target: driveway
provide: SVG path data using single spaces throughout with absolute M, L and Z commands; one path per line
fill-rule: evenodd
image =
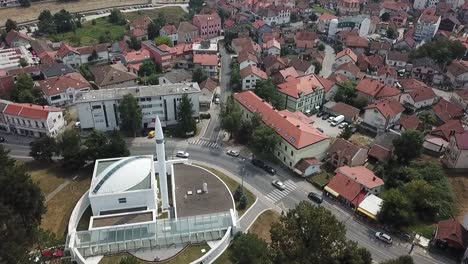
M 321 42 L 325 47 L 325 57 L 322 64 L 322 68 L 320 72 L 320 76 L 327 78 L 332 72 L 332 67 L 334 63 L 335 59 L 335 52 L 333 48 L 329 45 L 323 42 Z
M 313 127 L 317 128 L 321 128 L 327 136 L 332 137 L 337 137 L 340 133 L 342 129 L 338 128 L 338 126 L 334 127 L 332 127 L 330 123 L 327 122 L 327 120 L 322 120 L 321 118 L 317 118 L 315 115 L 311 117 L 314 119 Z

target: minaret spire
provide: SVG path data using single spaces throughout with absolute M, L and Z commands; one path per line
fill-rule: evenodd
M 155 124 L 155 133 L 156 147 L 157 161 L 159 176 L 159 186 L 160 186 L 159 190 L 161 194 L 162 205 L 162 209 L 166 209 L 169 208 L 168 188 L 167 179 L 166 160 L 164 142 L 164 137 L 160 120 L 158 115 L 156 115 Z

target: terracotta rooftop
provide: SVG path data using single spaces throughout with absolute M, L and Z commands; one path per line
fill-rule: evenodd
M 193 63 L 195 64 L 199 64 L 203 66 L 217 66 L 218 64 L 218 56 L 215 54 L 194 54 L 193 57 Z
M 268 78 L 267 74 L 257 67 L 253 66 L 248 66 L 240 71 L 241 80 L 252 74 L 262 79 L 268 79 Z
M 268 49 L 273 48 L 281 49 L 281 44 L 274 38 L 270 40 L 265 43 L 264 42 L 264 47 L 262 48 L 266 49 L 264 48 Z
M 468 150 L 468 131 L 466 131 L 462 133 L 455 133 L 455 138 L 458 149 L 463 150 Z
M 305 96 L 312 93 L 316 92 L 317 89 L 324 89 L 324 86 L 321 79 L 320 79 L 314 74 L 307 75 L 289 79 L 283 83 L 278 85 L 279 92 L 295 98 L 300 98 L 301 96 Z
M 444 122 L 446 122 L 452 119 L 461 118 L 464 114 L 463 108 L 455 104 L 444 99 L 441 99 L 437 104 L 433 106 L 433 110 L 437 117 Z
M 344 103 L 342 102 L 337 102 L 332 108 L 331 107 L 332 111 L 337 113 L 342 114 L 346 117 L 350 117 L 351 118 L 359 116 L 360 111 L 359 109 L 352 106 Z
M 330 147 L 327 152 L 327 155 L 330 155 L 334 153 L 337 153 L 340 158 L 345 157 L 351 162 L 353 158 L 362 148 L 346 140 L 341 138 L 337 138 Z
M 87 88 L 91 88 L 90 83 L 79 73 L 71 73 L 69 74 L 44 80 L 37 81 L 39 87 L 46 96 L 51 96 L 63 93 L 69 88 L 77 89 L 78 90 Z
M 342 197 L 349 201 L 353 201 L 353 203 L 357 203 L 356 199 L 361 191 L 362 188 L 360 184 L 340 173 L 338 173 L 333 177 L 327 185 L 327 187 L 339 194 Z
M 251 91 L 246 91 L 244 92 L 234 94 L 234 99 L 251 112 L 254 113 L 261 113 L 261 117 L 264 123 L 275 130 L 282 138 L 297 149 L 301 149 L 308 146 L 312 145 L 327 139 L 329 138 L 307 123 L 296 118 L 293 118 L 292 115 L 283 115 L 288 110 L 278 111 L 271 106 Z
M 259 29 L 265 25 L 267 24 L 262 20 L 256 20 L 253 24 L 252 22 L 252 27 L 258 30 Z
M 290 67 L 288 67 L 288 68 L 280 70 L 279 73 L 285 81 L 288 78 L 297 78 L 299 75 L 295 69 L 296 68 Z
M 464 74 L 468 72 L 468 61 L 458 60 L 454 60 L 447 68 L 447 72 L 452 74 L 452 75 L 456 77 L 462 74 Z
M 336 55 L 336 59 L 334 60 L 337 60 L 342 57 L 347 55 L 348 56 L 356 63 L 357 61 L 357 55 L 349 48 L 347 48 L 341 51 Z
M 398 122 L 401 126 L 407 130 L 413 129 L 414 130 L 418 129 L 421 123 L 421 122 L 416 114 L 412 114 L 414 115 L 404 116 L 402 115 L 399 121 Z
M 310 67 L 313 64 L 309 61 L 298 59 L 292 59 L 289 63 L 289 65 L 298 71 L 306 72 Z
M 348 47 L 363 48 L 367 48 L 369 45 L 369 41 L 365 38 L 358 36 L 350 35 L 346 37 L 345 44 Z
M 384 181 L 380 178 L 375 175 L 372 171 L 368 169 L 364 166 L 354 166 L 356 167 L 343 166 L 343 167 L 336 168 L 335 173 L 340 174 L 342 174 L 351 179 L 355 181 L 369 189 L 371 189 L 384 185 Z
M 422 13 L 418 21 L 425 23 L 430 23 L 435 24 L 440 18 L 440 17 L 436 15 L 436 10 L 431 8 L 426 8 Z
M 430 133 L 431 135 L 440 137 L 447 141 L 451 140 L 450 139 L 450 134 L 454 132 L 455 133 L 460 133 L 464 132 L 464 128 L 460 120 L 449 120 L 444 124 L 440 126 L 433 129 Z
M 243 51 L 239 53 L 238 60 L 239 63 L 249 60 L 255 62 L 255 63 L 259 63 L 257 56 L 249 52 Z
M 172 35 L 177 34 L 177 28 L 173 25 L 167 25 L 162 28 L 162 30 L 168 35 Z
M 64 110 L 60 108 L 59 108 L 29 104 L 12 103 L 7 105 L 3 112 L 4 114 L 16 116 L 25 118 L 34 119 L 47 119 L 49 113 L 52 112 L 61 112 Z
M 134 81 L 138 80 L 138 76 L 132 72 L 128 71 L 126 67 L 122 64 L 118 63 L 117 64 L 105 65 L 93 67 L 90 69 L 94 76 L 96 84 L 101 87 L 115 84 L 119 84 L 123 82 Z
M 394 100 L 382 100 L 380 101 L 369 105 L 364 109 L 376 109 L 386 118 L 394 117 L 395 116 L 403 112 L 404 111 L 404 107 L 398 101 Z
M 466 101 L 468 101 L 468 90 L 458 90 L 454 92 L 462 99 Z
M 141 49 L 137 51 L 132 51 L 125 54 L 125 60 L 127 63 L 140 62 L 145 60 L 149 60 L 151 59 L 150 52 L 146 49 Z
M 396 79 L 398 77 L 397 73 L 395 69 L 388 65 L 384 65 L 380 67 L 379 67 L 377 72 L 377 76 L 388 75 Z
M 324 21 L 333 19 L 337 19 L 337 17 L 329 13 L 325 13 L 321 15 L 318 19 L 318 21 Z
M 131 22 L 131 27 L 136 28 L 144 29 L 146 30 L 151 22 L 153 22 L 151 18 L 148 16 L 141 16 L 143 17 L 139 17 Z
M 361 70 L 355 64 L 351 62 L 348 62 L 340 65 L 339 65 L 336 71 L 341 71 L 339 70 L 346 71 L 352 73 L 356 78 Z
M 450 219 L 448 220 L 440 221 L 438 224 L 437 230 L 435 235 L 435 239 L 439 240 L 450 241 L 450 244 L 455 244 L 457 248 L 461 249 L 465 249 L 468 245 L 468 232 L 459 222 L 454 219 Z
M 401 91 L 400 90 L 396 88 L 380 82 L 380 81 L 373 79 L 367 78 L 365 78 L 360 81 L 356 87 L 356 91 L 357 90 L 362 93 L 372 96 L 374 98 L 379 98 L 392 97 L 397 95 L 401 93 Z

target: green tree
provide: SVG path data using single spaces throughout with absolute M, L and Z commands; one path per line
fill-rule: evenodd
M 115 24 L 122 25 L 126 23 L 122 13 L 119 9 L 113 8 L 109 16 L 108 17 L 109 22 L 113 24 Z
M 314 66 L 314 72 L 315 74 L 319 74 L 322 68 L 322 64 L 319 62 L 315 60 L 313 60 L 312 63 Z
M 277 109 L 281 110 L 285 108 L 285 104 L 284 99 L 281 95 L 281 94 L 277 92 L 277 89 L 271 79 L 266 79 L 268 80 L 261 80 L 257 81 L 254 92 L 260 97 L 268 102 Z
M 147 31 L 148 35 L 148 39 L 154 39 L 159 36 L 159 32 L 161 28 L 162 27 L 154 22 L 151 22 L 148 26 Z
M 18 74 L 16 84 L 16 88 L 12 92 L 11 97 L 15 102 L 22 103 L 26 103 L 39 104 L 43 101 L 40 90 L 34 88 L 34 82 L 31 77 L 27 74 Z
M 354 100 L 353 99 L 352 105 L 357 108 L 361 110 L 363 110 L 368 104 L 368 100 L 366 98 L 362 97 L 358 98 Z
M 339 138 L 343 138 L 343 139 L 347 140 L 351 137 L 353 133 L 352 132 L 352 127 L 348 125 L 349 126 L 347 126 L 342 130 L 338 136 Z
M 409 255 L 403 255 L 405 256 L 401 256 L 395 259 L 388 260 L 381 263 L 382 264 L 414 264 L 414 262 L 411 256 Z
M 120 264 L 138 264 L 139 262 L 137 258 L 133 256 L 126 256 L 120 260 L 119 263 Z
M 102 44 L 103 43 L 107 43 L 112 42 L 112 36 L 110 31 L 105 31 L 103 35 L 102 33 L 98 38 L 98 42 Z M 96 20 L 91 20 L 94 21 Z M 127 43 L 129 43 L 128 41 Z
M 383 22 L 388 22 L 390 19 L 390 14 L 388 12 L 384 12 L 381 16 L 382 17 L 380 17 Z
M 159 75 L 157 74 L 152 74 L 152 75 L 144 77 L 140 77 L 139 79 L 139 83 L 143 85 L 158 85 L 159 83 Z
M 130 154 L 124 139 L 119 131 L 114 131 L 107 133 L 101 131 L 93 130 L 89 136 L 86 139 L 84 143 L 86 147 L 87 156 L 87 160 L 93 161 L 99 159 L 118 157 L 122 157 L 129 156 Z
M 387 38 L 394 39 L 396 38 L 398 33 L 395 29 L 391 28 L 389 28 L 386 30 L 386 34 Z
M 240 75 L 239 65 L 237 62 L 233 62 L 231 65 L 231 71 L 230 84 L 232 88 L 234 91 L 238 91 L 241 89 L 242 83 Z
M 41 224 L 42 215 L 46 209 L 44 205 L 44 197 L 40 189 L 32 180 L 24 165 L 16 162 L 8 156 L 8 151 L 0 144 L 0 226 L 2 231 L 0 233 L 0 259 L 2 263 L 26 263 L 29 256 L 27 254 L 34 240 L 34 230 Z
M 68 129 L 63 132 L 59 137 L 57 141 L 57 155 L 62 155 L 62 162 L 64 166 L 68 169 L 77 169 L 81 167 L 85 164 L 86 160 L 86 154 L 83 150 L 81 143 L 81 137 L 78 131 L 74 129 Z
M 221 106 L 221 111 L 220 115 L 221 119 L 221 127 L 228 132 L 232 134 L 231 135 L 238 131 L 241 125 L 242 119 L 242 112 L 240 108 L 237 104 L 232 96 L 229 96 L 227 99 L 225 104 Z
M 198 68 L 193 72 L 192 76 L 192 80 L 195 82 L 199 83 L 199 84 L 207 79 L 208 77 L 205 71 L 201 68 Z
M 422 133 L 418 131 L 414 130 L 410 130 L 403 132 L 401 136 L 393 141 L 394 149 L 394 153 L 397 157 L 398 161 L 403 162 L 408 162 L 418 157 L 422 154 L 424 138 Z
M 347 82 L 339 84 L 339 88 L 336 94 L 335 95 L 334 100 L 337 102 L 342 102 L 348 104 L 352 104 L 357 95 L 356 85 L 352 82 Z
M 16 21 L 15 21 L 11 19 L 7 19 L 6 23 L 5 24 L 5 29 L 7 33 L 12 30 L 17 30 L 17 25 Z
M 318 51 L 324 51 L 325 49 L 325 45 L 321 43 L 318 45 Z
M 51 162 L 54 155 L 57 151 L 57 144 L 54 138 L 51 137 L 46 135 L 41 137 L 30 143 L 31 150 L 30 151 L 30 156 L 34 158 L 34 159 L 38 161 L 42 161 Z
M 95 49 L 94 51 L 93 49 L 92 53 L 88 58 L 88 62 L 91 62 L 98 59 L 99 57 Z
M 281 139 L 279 135 L 271 128 L 263 124 L 257 128 L 253 131 L 252 138 L 249 143 L 249 147 L 255 155 L 258 155 L 264 157 L 270 157 L 274 154 L 275 146 L 279 143 Z
M 242 193 L 239 199 L 238 210 L 244 210 L 247 206 L 248 202 L 247 200 L 247 196 L 243 193 Z
M 136 98 L 130 94 L 126 94 L 122 99 L 119 105 L 120 121 L 120 129 L 129 135 L 136 137 L 137 133 L 141 128 L 142 118 L 142 112 L 140 106 L 139 106 Z
M 63 33 L 71 31 L 75 29 L 76 27 L 72 14 L 71 14 L 67 11 L 63 9 L 58 12 L 54 14 L 54 22 L 56 29 L 58 33 Z
M 28 0 L 18 0 L 18 3 L 19 1 L 21 7 L 30 7 L 31 5 L 30 1 Z
M 23 58 L 21 58 L 20 57 L 19 62 L 20 67 L 27 67 L 29 65 L 27 61 Z
M 127 44 L 130 49 L 136 50 L 140 50 L 141 48 L 141 41 L 136 38 L 135 36 L 131 36 L 129 40 L 127 40 Z
M 371 259 L 369 253 L 364 249 L 359 249 L 356 244 L 347 240 L 345 235 L 346 231 L 344 224 L 338 221 L 332 214 L 332 213 L 323 207 L 315 207 L 306 201 L 302 201 L 294 208 L 289 210 L 286 214 L 281 216 L 279 222 L 272 225 L 270 250 L 273 263 L 331 263 L 370 264 Z M 346 259 L 351 256 L 350 260 Z
M 191 100 L 188 96 L 187 94 L 184 94 L 181 99 L 180 103 L 177 107 L 178 132 L 183 136 L 184 136 L 188 133 L 195 132 L 196 130 L 196 123 L 194 118 L 193 117 L 193 104 Z
M 230 250 L 229 259 L 234 264 L 244 264 L 255 263 L 262 264 L 270 263 L 268 251 L 268 246 L 264 240 L 260 238 L 255 234 L 249 233 L 246 234 L 242 233 L 238 233 L 233 240 Z
M 95 78 L 93 73 L 91 71 L 88 65 L 86 64 L 84 64 L 79 67 L 79 71 L 83 76 L 86 80 L 90 81 L 94 81 Z
M 414 213 L 413 208 L 410 201 L 403 192 L 398 189 L 391 189 L 383 193 L 382 200 L 383 198 L 383 203 L 380 211 L 378 215 L 379 220 L 383 223 L 391 225 L 398 227 L 403 226 L 410 224 L 414 222 L 416 217 Z
M 195 13 L 198 14 L 200 12 L 204 5 L 204 0 L 190 0 L 189 3 L 189 9 Z
M 160 37 L 156 37 L 154 41 L 157 46 L 165 44 L 166 45 L 170 47 L 174 46 L 173 45 L 171 38 L 166 36 L 158 36 Z
M 138 74 L 138 75 L 142 77 L 146 76 L 150 76 L 154 74 L 161 73 L 161 67 L 153 62 L 154 61 L 146 61 L 144 62 L 143 62 L 139 69 Z
M 49 34 L 54 34 L 58 31 L 57 30 L 55 23 L 54 18 L 49 10 L 43 10 L 38 17 L 38 31 L 42 33 Z
M 424 111 L 420 113 L 419 113 L 418 117 L 422 124 L 424 131 L 431 131 L 433 126 L 435 126 L 437 123 L 437 117 L 432 113 L 428 111 Z
M 422 45 L 415 50 L 410 53 L 410 57 L 413 59 L 418 58 L 427 57 L 431 58 L 440 65 L 444 66 L 455 59 L 458 59 L 463 57 L 467 49 L 458 41 L 453 41 L 446 38 L 438 38 Z

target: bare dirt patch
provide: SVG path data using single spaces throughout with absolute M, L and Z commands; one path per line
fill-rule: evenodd
M 280 216 L 277 212 L 270 210 L 263 212 L 252 225 L 249 230 L 249 233 L 252 233 L 257 235 L 268 243 L 271 243 L 270 229 L 271 229 L 272 224 L 278 222 L 280 217 Z
M 465 190 L 468 190 L 468 177 L 464 176 L 456 175 L 451 176 L 449 172 L 448 172 L 450 176 L 448 178 L 449 181 L 452 186 L 452 189 L 455 195 L 455 203 L 457 210 L 457 218 L 462 224 L 464 216 L 468 213 L 468 192 Z

